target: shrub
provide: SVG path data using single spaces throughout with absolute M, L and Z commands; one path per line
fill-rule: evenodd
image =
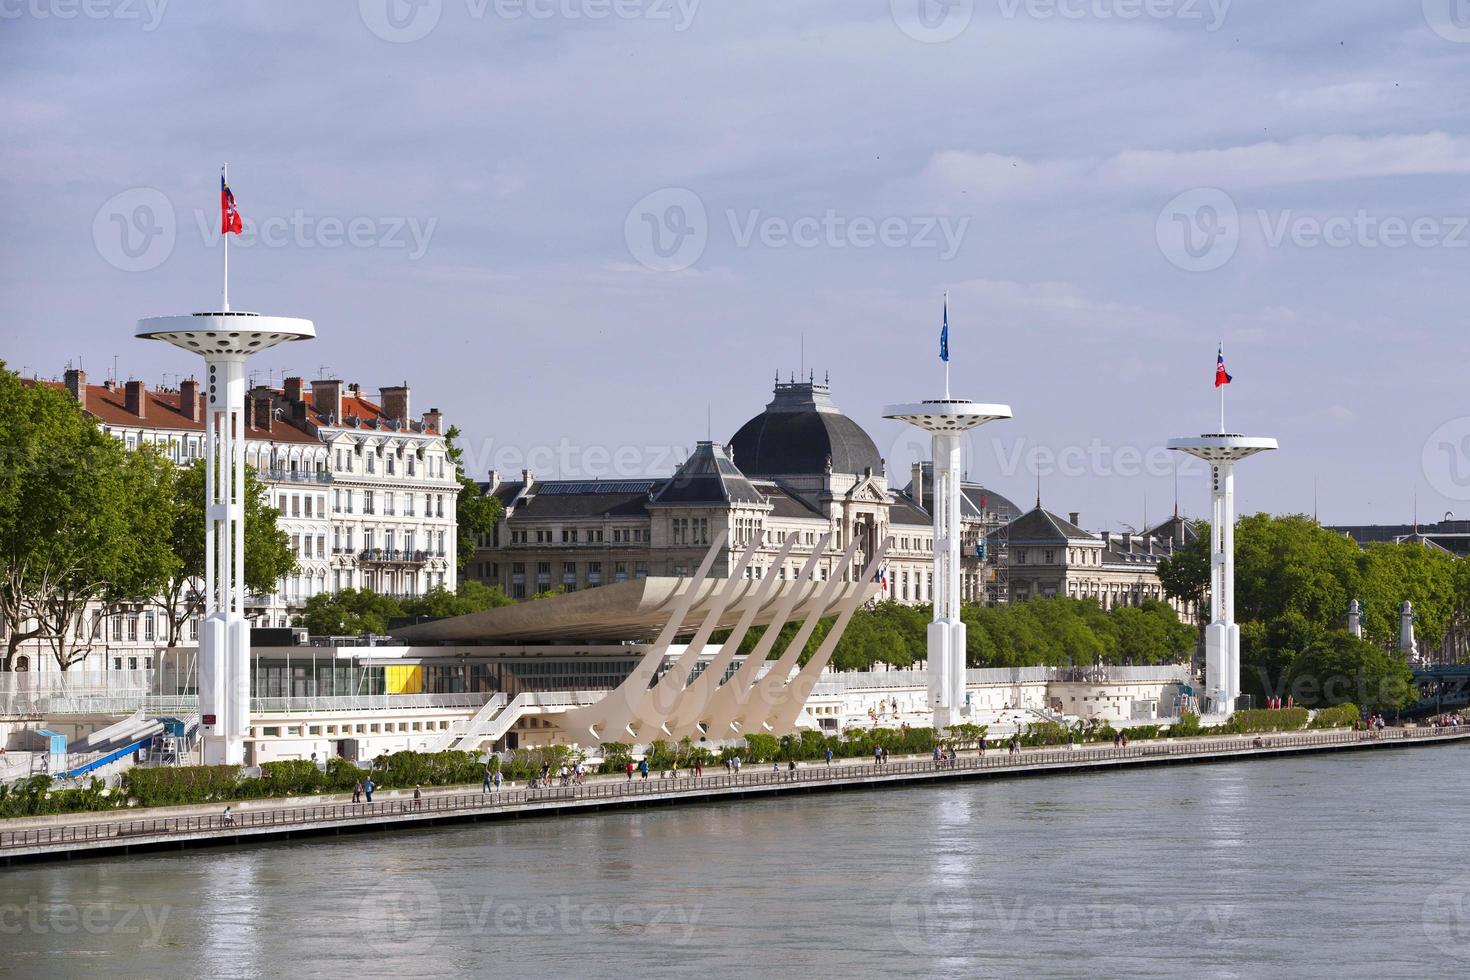
M 1316 729 L 1347 727 L 1351 727 L 1361 720 L 1361 713 L 1358 707 L 1351 703 L 1344 703 L 1333 707 L 1318 709 L 1313 716 L 1309 728 Z
M 261 780 L 240 780 L 240 766 L 192 766 L 186 767 L 133 768 L 123 774 L 122 785 L 128 797 L 141 807 L 192 804 L 238 799 L 247 796 L 263 796 L 263 788 L 244 784 L 259 784 Z
M 1308 722 L 1309 713 L 1307 709 L 1294 707 L 1281 709 L 1254 709 L 1237 711 L 1220 730 L 1230 734 L 1283 731 L 1293 731 L 1305 728 Z
M 1168 728 L 1170 737 L 1187 737 L 1200 735 L 1203 730 L 1199 714 L 1187 711 L 1182 711 L 1178 722 Z

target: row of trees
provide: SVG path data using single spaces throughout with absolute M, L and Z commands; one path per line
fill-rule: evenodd
M 1416 616 L 1416 637 L 1422 650 L 1437 650 L 1453 632 L 1470 630 L 1470 561 L 1418 543 L 1375 543 L 1360 548 L 1352 539 L 1325 529 L 1307 516 L 1257 514 L 1241 518 L 1236 527 L 1236 616 L 1241 632 L 1243 690 L 1259 699 L 1289 696 L 1308 707 L 1352 701 L 1372 710 L 1391 710 L 1414 700 L 1411 671 L 1397 648 L 1401 602 L 1411 600 Z M 1209 586 L 1209 526 L 1200 522 L 1198 539 L 1161 564 L 1159 575 L 1168 596 L 1201 603 Z M 1360 601 L 1363 639 L 1346 632 L 1347 611 L 1350 600 Z
M 183 469 L 149 445 L 130 451 L 85 415 L 67 391 L 49 385 L 26 383 L 0 364 L 0 618 L 6 633 L 0 669 L 11 670 L 20 646 L 30 640 L 43 643 L 63 671 L 85 658 L 100 639 L 101 618 L 87 615 L 89 609 L 109 610 L 124 602 L 156 607 L 167 644 L 177 644 L 185 623 L 203 609 L 204 599 L 196 587 L 204 575 L 205 479 L 202 461 Z M 272 592 L 279 577 L 295 569 L 286 535 L 275 528 L 276 511 L 265 505 L 261 488 L 251 473 L 247 481 L 245 583 L 252 592 Z
M 323 593 L 308 598 L 298 622 L 316 636 L 349 636 L 385 633 L 394 620 L 459 616 L 514 603 L 498 586 L 490 587 L 476 581 L 460 581 L 456 592 L 437 587 L 421 596 L 408 599 L 399 599 L 367 590 L 347 589 L 330 594 Z
M 967 628 L 966 662 L 968 667 L 1018 667 L 1051 665 L 1138 664 L 1174 663 L 1189 660 L 1195 644 L 1195 630 L 1180 620 L 1168 604 L 1149 601 L 1138 607 L 1119 607 L 1106 612 L 1094 601 L 1057 597 L 1003 606 L 962 608 L 962 618 Z M 837 670 L 869 670 L 879 663 L 904 669 L 926 659 L 927 627 L 932 617 L 932 608 L 888 601 L 857 611 L 835 647 L 830 664 Z M 820 646 L 835 621 L 827 619 L 820 621 L 801 653 L 804 664 Z M 799 624 L 786 624 L 769 654 L 777 658 L 798 631 Z M 741 641 L 741 653 L 752 652 L 763 632 L 755 628 Z

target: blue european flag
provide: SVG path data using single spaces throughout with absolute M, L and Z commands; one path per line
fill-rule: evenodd
M 944 304 L 943 323 L 940 340 L 940 357 L 942 361 L 948 362 L 949 358 L 948 337 L 947 297 Z

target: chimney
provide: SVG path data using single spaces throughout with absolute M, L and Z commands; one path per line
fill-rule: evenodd
M 317 412 L 330 417 L 333 423 L 340 424 L 342 415 L 342 401 L 343 383 L 339 380 L 314 380 L 311 384 L 313 406 Z
M 125 390 L 125 406 L 128 412 L 141 419 L 146 418 L 146 391 L 143 381 L 131 380 L 126 383 Z
M 524 491 L 530 491 L 534 481 L 533 471 L 528 468 L 522 470 L 522 477 L 524 485 Z
M 391 419 L 397 420 L 406 425 L 410 417 L 409 387 L 405 384 L 398 386 L 380 388 L 380 406 L 384 415 Z
M 1100 532 L 1102 543 L 1105 549 L 1109 547 L 1111 543 L 1111 532 L 1105 530 Z
M 289 377 L 284 380 L 283 384 L 285 398 L 292 402 L 298 402 L 303 400 L 304 388 L 304 380 L 300 377 Z
M 911 466 L 911 494 L 914 500 L 918 502 L 922 505 L 923 501 L 923 468 L 921 462 L 916 461 Z
M 1122 533 L 1122 547 L 1124 551 L 1132 551 L 1132 533 L 1126 531 Z
M 273 394 L 270 388 L 262 388 L 252 390 L 248 403 L 251 408 L 250 416 L 246 421 L 254 428 L 269 432 L 272 428 L 273 416 Z
M 200 389 L 198 381 L 191 376 L 180 384 L 180 399 L 179 406 L 181 414 L 186 418 L 192 421 L 198 421 L 202 420 Z
M 497 469 L 491 469 L 488 474 L 486 495 L 493 495 L 502 483 Z
M 65 385 L 82 410 L 86 411 L 87 391 L 86 374 L 81 369 L 69 369 L 65 370 Z
M 1080 527 L 1080 512 L 1069 512 L 1069 522 L 1074 525 Z
M 443 416 L 441 411 L 437 408 L 431 408 L 431 410 L 423 416 L 423 420 L 424 430 L 429 433 L 438 434 L 442 432 L 442 426 Z

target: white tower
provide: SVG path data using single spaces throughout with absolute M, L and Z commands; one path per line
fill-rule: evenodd
M 1239 632 L 1235 622 L 1234 571 L 1234 464 L 1240 460 L 1260 452 L 1278 449 L 1275 438 L 1251 437 L 1222 433 L 1170 440 L 1167 447 L 1198 457 L 1210 464 L 1212 484 L 1211 557 L 1211 620 L 1206 629 L 1206 687 L 1213 711 L 1228 715 L 1233 712 L 1241 690 L 1240 673 Z
M 282 343 L 315 338 L 314 324 L 309 320 L 228 311 L 141 319 L 137 324 L 136 338 L 161 340 L 202 356 L 205 362 L 206 557 L 205 616 L 200 633 L 199 693 L 205 764 L 237 765 L 244 763 L 244 739 L 249 723 L 250 640 L 244 613 L 245 365 L 250 355 Z
M 933 475 L 932 502 L 934 550 L 933 590 L 934 618 L 927 632 L 928 667 L 930 678 L 930 699 L 936 729 L 944 729 L 969 713 L 965 700 L 966 629 L 960 617 L 960 562 L 962 549 L 960 512 L 962 467 L 962 433 L 987 422 L 1013 417 L 1009 405 L 976 403 L 949 397 L 912 404 L 885 406 L 884 417 L 902 420 L 932 433 Z

